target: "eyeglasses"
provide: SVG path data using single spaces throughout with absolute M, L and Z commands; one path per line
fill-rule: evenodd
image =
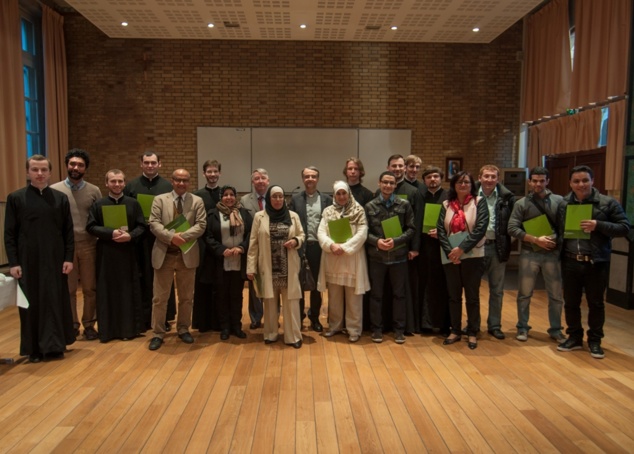
M 396 182 L 392 181 L 380 181 L 381 184 L 389 186 L 395 186 L 396 184 Z
M 465 180 L 463 180 L 458 182 L 457 181 L 456 185 L 467 186 L 471 185 L 471 181 Z
M 172 177 L 172 181 L 175 183 L 189 183 L 190 180 L 189 179 L 173 178 Z

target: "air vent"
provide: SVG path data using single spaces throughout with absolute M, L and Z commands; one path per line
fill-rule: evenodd
M 232 22 L 226 21 L 224 22 L 223 23 L 225 28 L 240 28 L 240 24 L 236 22 Z
M 367 30 L 372 31 L 376 31 L 381 29 L 381 26 L 379 25 L 368 25 L 364 28 Z

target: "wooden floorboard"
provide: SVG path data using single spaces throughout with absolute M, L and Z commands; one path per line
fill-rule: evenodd
M 516 291 L 506 290 L 502 323 L 508 339 L 500 342 L 483 332 L 477 350 L 470 351 L 464 341 L 445 347 L 439 335 L 410 336 L 404 345 L 397 345 L 389 332 L 381 345 L 372 342 L 366 332 L 358 343 L 350 344 L 346 335 L 325 338 L 310 330 L 304 329 L 304 346 L 298 351 L 279 342 L 264 346 L 261 330 L 250 331 L 246 340 L 220 341 L 218 333 L 194 333 L 195 344 L 184 344 L 171 332 L 159 352 L 147 351 L 150 334 L 130 341 L 89 342 L 79 338 L 62 360 L 31 364 L 19 356 L 19 321 L 16 307 L 0 310 L 0 357 L 14 360 L 0 367 L 0 453 L 142 452 L 147 453 L 354 453 L 489 452 L 550 453 L 589 452 L 634 453 L 634 312 L 607 305 L 603 361 L 592 358 L 587 350 L 560 353 L 546 332 L 548 321 L 545 291 L 536 290 L 531 307 L 531 330 L 528 342 L 516 342 Z M 485 281 L 481 288 L 482 321 L 486 320 L 488 295 Z

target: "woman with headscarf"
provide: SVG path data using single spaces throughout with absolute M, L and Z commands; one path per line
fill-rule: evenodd
M 216 304 L 221 331 L 220 338 L 226 341 L 231 333 L 242 339 L 247 337 L 242 328 L 242 293 L 246 276 L 246 258 L 252 222 L 251 214 L 236 200 L 237 193 L 234 187 L 226 185 L 220 189 L 221 200 L 208 213 L 205 241 L 215 260 L 214 272 L 215 276 L 213 280 L 218 290 L 218 297 Z
M 448 263 L 444 263 L 449 299 L 449 307 L 451 322 L 451 334 L 444 340 L 443 345 L 450 345 L 460 340 L 461 336 L 462 310 L 462 295 L 464 290 L 466 303 L 468 346 L 471 350 L 477 348 L 477 334 L 480 324 L 480 305 L 479 288 L 484 269 L 484 242 L 489 219 L 488 205 L 485 199 L 477 196 L 475 182 L 471 174 L 465 171 L 460 171 L 451 178 L 448 199 L 443 202 L 437 225 L 437 234 L 441 249 L 441 255 Z
M 324 209 L 318 231 L 318 240 L 323 251 L 318 281 L 318 291 L 328 290 L 328 309 L 329 329 L 324 333 L 324 337 L 330 337 L 342 331 L 344 327 L 344 297 L 345 299 L 345 326 L 348 332 L 350 342 L 358 341 L 362 332 L 363 295 L 370 289 L 364 244 L 368 233 L 367 221 L 364 209 L 356 202 L 347 183 L 338 180 L 333 187 L 333 204 Z M 340 219 L 348 219 L 344 223 L 349 223 L 351 236 L 342 236 L 336 233 L 337 223 Z
M 299 304 L 302 293 L 298 275 L 300 268 L 300 260 L 298 251 L 305 239 L 299 216 L 287 208 L 284 197 L 284 190 L 279 186 L 271 185 L 265 195 L 265 209 L 256 213 L 251 231 L 247 263 L 247 278 L 253 281 L 257 296 L 263 299 L 264 309 L 264 322 L 263 331 L 265 344 L 276 342 L 278 338 L 278 303 L 280 296 L 282 300 L 284 339 L 286 344 L 298 349 L 302 346 L 301 323 Z

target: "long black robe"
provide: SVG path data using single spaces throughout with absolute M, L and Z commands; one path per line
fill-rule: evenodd
M 71 308 L 66 275 L 62 271 L 64 262 L 73 262 L 74 246 L 73 225 L 68 198 L 62 193 L 47 187 L 41 191 L 30 185 L 10 194 L 7 199 L 5 223 L 5 245 L 10 267 L 21 266 L 22 274 L 19 284 L 29 302 L 28 309 L 19 308 L 21 331 L 20 354 L 24 356 L 37 354 L 60 353 L 65 351 L 67 345 L 74 343 L 75 338 Z
M 140 280 L 136 257 L 135 244 L 147 229 L 141 207 L 134 198 L 123 196 L 118 201 L 109 197 L 96 201 L 90 209 L 86 227 L 87 231 L 98 238 L 97 245 L 96 271 L 97 275 L 97 315 L 100 341 L 105 342 L 117 338 L 132 338 L 137 336 L 143 331 Z M 127 214 L 128 232 L 132 238 L 131 242 L 119 243 L 112 240 L 113 229 L 104 225 L 102 206 L 125 205 Z
M 141 271 L 141 295 L 142 301 L 144 329 L 151 329 L 151 323 L 154 270 L 152 266 L 151 259 L 152 249 L 155 241 L 155 237 L 148 228 L 137 243 L 137 257 L 139 268 Z M 158 195 L 170 192 L 173 190 L 171 183 L 166 179 L 158 175 L 150 181 L 144 174 L 127 183 L 123 192 L 126 196 L 137 198 L 138 194 L 153 195 Z M 175 319 L 176 310 L 174 287 L 173 284 L 168 302 L 168 307 L 166 317 L 166 321 Z
M 213 330 L 220 330 L 220 321 L 217 307 L 218 297 L 218 290 L 215 284 L 215 262 L 212 251 L 206 246 L 203 234 L 198 240 L 200 251 L 200 264 L 196 271 L 196 275 L 192 317 L 192 327 L 202 332 Z M 211 189 L 206 186 L 193 193 L 202 198 L 208 215 L 211 210 L 216 209 L 216 204 L 220 201 L 221 195 L 219 186 L 213 189 Z

